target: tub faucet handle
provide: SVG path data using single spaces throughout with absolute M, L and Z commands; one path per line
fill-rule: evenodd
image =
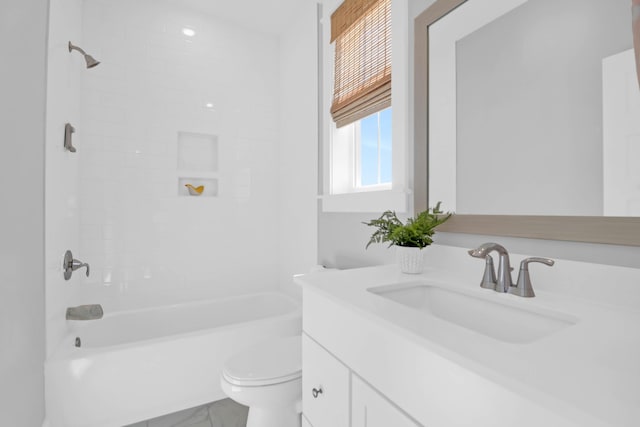
M 84 263 L 78 260 L 74 259 L 71 251 L 67 250 L 65 254 L 63 262 L 64 276 L 65 280 L 69 280 L 71 277 L 73 272 L 80 268 L 86 268 L 86 276 L 89 277 L 90 271 L 90 267 L 88 263 Z
M 72 270 L 74 271 L 80 268 L 86 267 L 86 276 L 89 277 L 90 273 L 90 267 L 88 263 L 82 263 L 81 261 L 74 259 L 72 265 Z

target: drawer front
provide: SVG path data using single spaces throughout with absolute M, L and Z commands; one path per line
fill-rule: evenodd
M 385 398 L 365 383 L 358 377 L 354 375 L 352 379 L 352 427 L 420 427 L 414 422 Z
M 302 388 L 303 398 L 303 414 L 314 427 L 349 427 L 349 388 L 350 374 L 348 368 L 306 335 L 303 334 L 302 342 L 303 366 Z

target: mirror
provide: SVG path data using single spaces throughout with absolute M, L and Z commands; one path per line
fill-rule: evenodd
M 450 231 L 608 243 L 640 245 L 640 127 L 640 92 L 637 85 L 632 45 L 630 4 L 628 0 L 439 0 L 415 20 L 415 99 L 416 183 L 428 180 L 428 188 L 415 188 L 459 214 L 441 231 Z

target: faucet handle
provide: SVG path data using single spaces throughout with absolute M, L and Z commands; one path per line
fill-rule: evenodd
M 64 257 L 63 264 L 64 276 L 65 280 L 69 280 L 71 277 L 73 272 L 80 268 L 86 268 L 86 276 L 89 277 L 90 271 L 90 267 L 88 263 L 84 263 L 78 260 L 73 258 L 73 253 L 69 250 L 67 250 Z
M 73 258 L 71 269 L 72 267 L 72 271 L 74 271 L 80 268 L 86 268 L 86 276 L 89 277 L 90 273 L 90 267 L 88 263 L 84 263 L 78 260 L 74 259 Z
M 520 269 L 516 285 L 510 287 L 508 291 L 509 293 L 523 297 L 535 297 L 531 282 L 528 268 L 528 264 L 533 262 L 542 263 L 548 266 L 554 266 L 555 261 L 551 259 L 538 257 L 531 257 L 523 260 L 520 264 Z

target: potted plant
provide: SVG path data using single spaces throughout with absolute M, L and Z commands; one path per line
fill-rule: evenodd
M 397 246 L 398 261 L 403 272 L 415 274 L 422 272 L 424 260 L 422 249 L 432 244 L 435 228 L 448 220 L 452 214 L 443 212 L 440 208 L 441 202 L 437 202 L 436 207 L 430 208 L 407 220 L 405 225 L 393 211 L 385 211 L 379 218 L 363 223 L 369 226 L 375 227 L 376 229 L 366 247 L 367 248 L 373 243 L 380 243 L 389 242 L 389 246 Z

